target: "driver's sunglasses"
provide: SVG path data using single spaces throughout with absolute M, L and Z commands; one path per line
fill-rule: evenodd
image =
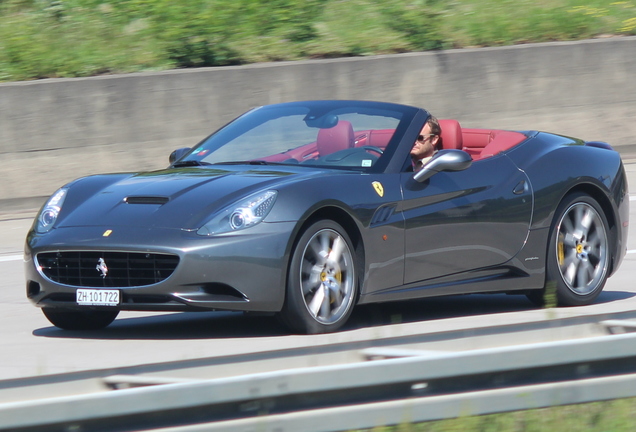
M 417 140 L 419 142 L 425 142 L 425 141 L 428 137 L 432 137 L 437 135 L 435 134 L 428 134 L 424 135 L 418 135 Z

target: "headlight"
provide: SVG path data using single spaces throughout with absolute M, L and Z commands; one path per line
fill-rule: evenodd
M 41 210 L 36 219 L 36 232 L 41 233 L 45 233 L 51 230 L 55 223 L 58 217 L 67 193 L 68 188 L 61 188 L 52 195 Z
M 221 233 L 241 230 L 255 225 L 259 223 L 267 216 L 274 204 L 277 195 L 277 191 L 271 190 L 252 195 L 224 209 L 197 231 L 198 234 L 208 236 Z

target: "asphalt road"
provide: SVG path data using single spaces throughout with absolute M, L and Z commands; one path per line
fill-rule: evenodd
M 387 337 L 537 321 L 550 318 L 620 312 L 636 310 L 636 230 L 631 229 L 628 245 L 628 254 L 619 271 L 608 282 L 604 291 L 594 305 L 582 307 L 551 310 L 537 309 L 523 296 L 489 295 L 460 296 L 417 301 L 358 307 L 344 330 L 336 334 L 310 336 L 288 335 L 283 327 L 271 316 L 245 315 L 238 313 L 142 313 L 124 312 L 108 329 L 92 332 L 67 332 L 51 326 L 39 309 L 32 306 L 26 299 L 21 254 L 24 238 L 33 216 L 33 211 L 1 216 L 0 225 L 0 354 L 0 380 L 31 376 L 200 358 L 303 346 L 307 347 L 360 340 L 370 340 Z M 632 198 L 636 200 L 636 164 L 630 162 L 627 167 Z M 630 220 L 635 221 L 636 205 L 631 205 Z

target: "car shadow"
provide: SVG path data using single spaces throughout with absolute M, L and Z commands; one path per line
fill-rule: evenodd
M 422 321 L 431 321 L 454 318 L 522 311 L 538 308 L 523 295 L 487 294 L 466 295 L 442 297 L 378 304 L 361 305 L 355 310 L 348 324 L 357 327 L 368 327 L 392 324 L 407 323 Z
M 53 326 L 37 329 L 32 332 L 34 336 L 54 338 L 100 339 L 119 340 L 146 340 L 211 339 L 284 336 L 290 334 L 272 314 L 247 314 L 240 312 L 179 312 L 173 313 L 151 315 L 143 317 L 127 317 L 123 314 L 105 329 L 98 330 L 82 331 L 63 330 Z
M 441 297 L 404 302 L 364 305 L 359 306 L 352 315 L 349 324 L 354 324 L 358 327 L 366 327 L 402 323 L 408 323 L 420 321 L 429 321 L 472 316 L 525 311 L 540 308 L 528 300 L 525 295 L 487 294 L 473 294 L 468 295 Z M 619 291 L 604 292 L 595 300 L 594 304 L 601 304 L 628 299 L 634 297 L 636 293 Z
M 194 313 L 171 313 L 152 315 L 141 317 L 122 317 L 117 319 L 108 327 L 102 330 L 84 331 L 74 331 L 62 330 L 53 326 L 33 330 L 33 336 L 52 338 L 62 338 L 118 340 L 172 340 L 282 337 L 291 335 L 289 330 L 280 323 L 273 314 L 256 314 L 236 312 L 198 312 Z M 522 295 L 488 294 L 473 294 L 377 304 L 359 305 L 341 331 L 350 331 L 370 327 L 419 322 L 423 323 L 437 320 L 532 310 L 539 308 Z M 617 291 L 609 291 L 601 294 L 595 303 L 606 303 L 632 298 L 636 293 Z
M 595 301 L 595 304 L 609 303 L 615 301 L 625 300 L 636 296 L 636 293 L 632 292 L 618 291 L 603 291 Z

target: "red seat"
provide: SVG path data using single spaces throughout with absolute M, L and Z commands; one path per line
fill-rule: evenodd
M 494 134 L 492 130 L 488 129 L 480 129 L 462 128 L 463 144 L 463 150 L 465 151 L 474 157 L 478 156 L 485 147 L 492 141 Z
M 344 149 L 350 148 L 354 146 L 354 133 L 351 123 L 347 121 L 339 121 L 337 125 L 328 129 L 320 129 L 317 138 L 317 148 L 320 156 L 324 156 Z
M 387 129 L 385 130 L 373 130 L 369 132 L 369 140 L 368 145 L 381 148 L 381 149 L 385 149 L 387 146 L 395 131 L 394 129 Z
M 486 145 L 479 155 L 479 159 L 482 159 L 494 156 L 501 152 L 510 149 L 528 138 L 523 134 L 519 132 L 509 131 L 497 131 L 496 134 L 493 130 L 493 138 L 488 145 Z
M 442 131 L 441 133 L 442 143 L 443 149 L 462 149 L 463 147 L 462 129 L 458 121 L 450 119 L 438 120 Z

